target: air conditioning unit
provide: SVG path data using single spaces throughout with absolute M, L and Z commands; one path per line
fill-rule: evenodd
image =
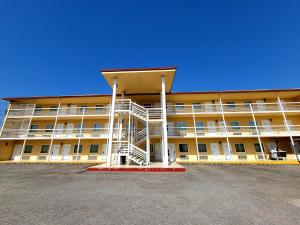
M 40 155 L 39 157 L 38 155 L 38 160 L 46 160 L 47 158 L 47 156 L 45 155 Z
M 79 156 L 78 154 L 77 159 L 76 158 L 76 156 L 73 156 L 72 159 L 73 160 L 75 161 L 76 160 L 80 160 L 81 158 L 80 154 Z
M 183 160 L 188 160 L 189 159 L 188 155 L 180 155 L 180 159 Z
M 238 158 L 240 160 L 247 160 L 247 155 L 239 155 Z
M 263 155 L 261 154 L 259 154 L 256 156 L 257 160 L 264 160 Z
M 20 158 L 23 160 L 30 160 L 30 156 L 24 155 Z
M 88 155 L 88 160 L 95 161 L 97 160 L 97 156 L 95 155 L 90 155 L 89 157 Z
M 199 158 L 199 160 L 208 160 L 208 156 L 206 155 L 200 155 Z

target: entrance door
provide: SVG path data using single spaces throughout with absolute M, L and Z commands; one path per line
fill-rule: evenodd
M 264 132 L 271 132 L 272 131 L 271 127 L 270 120 L 263 120 L 261 121 L 263 128 Z
M 176 148 L 174 143 L 168 143 L 169 162 L 175 162 L 176 158 Z
M 225 135 L 226 134 L 225 125 L 224 121 L 220 121 L 218 122 L 219 124 L 219 128 L 221 132 L 222 135 Z
M 268 142 L 268 150 L 270 151 L 274 149 L 276 149 L 277 145 L 276 142 Z
M 215 121 L 207 121 L 208 131 L 211 135 L 214 135 L 216 132 L 216 128 Z
M 161 143 L 157 143 L 156 145 L 155 143 L 155 161 L 162 161 L 162 154 Z
M 51 160 L 58 160 L 59 151 L 60 149 L 60 145 L 58 144 L 54 144 L 56 145 L 53 145 L 50 157 Z
M 204 104 L 205 111 L 213 111 L 213 106 L 211 101 L 205 101 Z
M 105 161 L 106 161 L 107 151 L 107 144 L 103 144 L 102 151 L 102 160 Z
M 295 146 L 296 156 L 298 160 L 299 162 L 300 160 L 300 145 L 299 141 L 296 141 L 294 142 Z
M 257 105 L 257 109 L 261 111 L 264 111 L 265 110 L 265 106 L 264 102 L 265 104 L 264 100 L 256 100 L 256 103 L 259 103 Z
M 212 152 L 212 156 L 214 160 L 220 160 L 220 156 L 219 143 L 210 143 L 211 150 Z
M 174 122 L 168 122 L 167 125 L 167 131 L 169 136 L 174 136 Z
M 226 160 L 231 160 L 232 158 L 230 148 L 228 145 L 228 143 L 224 143 L 222 144 L 225 157 Z
M 71 144 L 65 144 L 63 145 L 62 160 L 69 160 L 70 151 L 71 147 Z
M 22 145 L 20 144 L 16 144 L 14 147 L 14 149 L 12 155 L 11 160 L 19 160 L 20 158 L 21 151 L 22 149 Z
M 56 128 L 55 129 L 55 136 L 61 136 L 63 134 L 64 124 L 57 124 Z
M 71 124 L 67 124 L 66 127 L 66 136 L 68 137 L 72 137 L 74 126 L 74 124 L 70 123 Z

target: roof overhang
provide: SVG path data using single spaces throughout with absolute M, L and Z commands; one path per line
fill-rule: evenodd
M 176 71 L 176 67 L 161 67 L 157 68 L 145 68 L 123 69 L 105 69 L 101 71 L 103 76 L 111 87 L 113 86 L 114 79 L 117 79 L 118 86 L 117 91 L 118 94 L 125 92 L 126 94 L 153 93 L 160 93 L 162 85 L 162 76 L 166 77 L 165 78 L 165 85 L 166 93 L 170 93 L 175 75 Z

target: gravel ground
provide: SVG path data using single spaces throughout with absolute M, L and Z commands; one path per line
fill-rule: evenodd
M 111 173 L 85 172 L 86 165 L 67 165 L 16 164 L 12 165 L 0 165 L 0 224 L 60 225 L 111 224 L 115 225 L 122 224 L 170 224 L 174 225 L 193 224 L 226 224 L 230 225 L 253 224 L 289 224 L 293 225 L 300 224 L 300 166 L 232 165 L 197 165 L 187 166 L 187 173 Z

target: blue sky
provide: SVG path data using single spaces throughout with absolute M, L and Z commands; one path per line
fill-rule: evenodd
M 71 0 L 28 1 L 0 0 L 0 68 L 1 84 L 0 97 L 13 96 L 57 95 L 103 93 L 111 93 L 111 90 L 99 73 L 102 68 L 177 66 L 178 70 L 172 91 L 200 91 L 237 89 L 292 88 L 300 87 L 300 0 L 269 1 L 261 0 L 242 1 L 238 0 L 174 1 L 129 1 Z

